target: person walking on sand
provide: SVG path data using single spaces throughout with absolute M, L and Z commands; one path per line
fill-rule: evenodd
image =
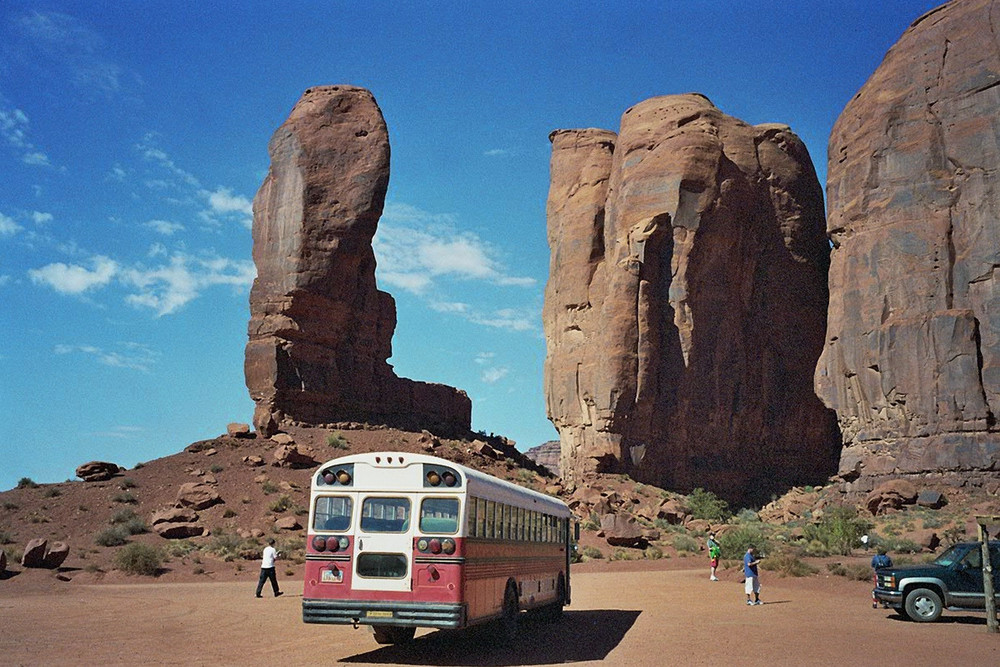
M 283 594 L 279 589 L 276 577 L 276 573 L 275 562 L 278 556 L 278 553 L 274 546 L 275 542 L 275 538 L 269 538 L 267 546 L 263 550 L 260 573 L 256 590 L 256 597 L 260 598 L 265 581 L 270 580 L 271 585 L 274 597 L 278 597 Z
M 753 545 L 749 545 L 743 560 L 745 583 L 746 605 L 759 605 L 763 604 L 759 597 L 760 586 L 758 572 L 758 565 L 760 560 L 755 554 L 755 549 Z M 753 594 L 754 600 L 751 602 L 751 594 Z
M 710 581 L 719 581 L 716 575 L 717 568 L 721 554 L 721 548 L 718 542 L 716 541 L 714 532 L 709 534 L 707 543 L 709 558 L 710 556 Z

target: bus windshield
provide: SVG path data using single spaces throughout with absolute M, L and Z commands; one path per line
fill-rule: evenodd
M 459 502 L 457 498 L 425 498 L 421 503 L 419 527 L 421 532 L 428 533 L 436 533 L 453 534 L 458 531 L 459 509 Z
M 394 532 L 405 532 L 409 529 L 410 501 L 406 498 L 370 498 L 363 501 L 360 527 L 362 531 L 369 533 Z

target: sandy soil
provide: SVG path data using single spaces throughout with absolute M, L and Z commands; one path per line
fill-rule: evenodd
M 379 647 L 366 628 L 308 625 L 301 623 L 301 581 L 284 579 L 285 597 L 253 599 L 253 572 L 239 581 L 215 583 L 153 583 L 53 586 L 48 574 L 28 570 L 0 583 L 0 662 L 7 665 L 71 664 L 302 665 L 338 663 L 390 665 L 543 665 L 556 663 L 630 665 L 777 665 L 876 664 L 881 665 L 1000 664 L 1000 635 L 988 635 L 983 614 L 948 613 L 935 625 L 902 621 L 890 611 L 870 609 L 869 584 L 837 577 L 781 578 L 763 573 L 762 607 L 748 607 L 735 571 L 726 573 L 723 582 L 709 582 L 703 569 L 639 569 L 633 564 L 606 563 L 599 568 L 580 567 L 573 576 L 573 603 L 555 625 L 524 618 L 517 646 L 498 646 L 490 629 L 458 632 L 418 631 L 417 640 L 406 646 Z

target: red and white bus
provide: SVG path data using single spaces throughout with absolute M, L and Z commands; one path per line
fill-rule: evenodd
M 570 509 L 559 500 L 438 457 L 402 452 L 381 452 L 346 456 L 322 464 L 312 478 L 303 603 L 303 622 L 372 626 L 378 643 L 396 643 L 411 640 L 417 627 L 460 628 L 498 619 L 507 635 L 515 634 L 520 610 L 534 609 L 556 618 L 570 601 Z

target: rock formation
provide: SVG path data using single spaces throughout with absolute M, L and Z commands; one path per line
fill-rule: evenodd
M 550 472 L 556 477 L 561 477 L 560 463 L 561 447 L 559 440 L 544 442 L 543 444 L 529 449 L 524 452 L 525 457 L 533 461 Z
M 375 287 L 375 260 L 371 243 L 382 210 L 388 182 L 390 153 L 387 129 L 381 111 L 369 91 L 348 86 L 330 86 L 308 89 L 270 141 L 271 168 L 254 200 L 253 255 L 258 272 L 250 296 L 251 315 L 245 361 L 246 384 L 256 404 L 254 423 L 259 432 L 268 437 L 286 420 L 315 424 L 343 421 L 364 421 L 406 427 L 425 427 L 445 434 L 469 431 L 472 405 L 465 393 L 444 385 L 423 383 L 397 377 L 386 360 L 391 356 L 391 338 L 396 324 L 394 299 Z
M 829 246 L 824 231 L 822 193 L 805 146 L 785 125 L 752 126 L 722 113 L 700 94 L 654 97 L 624 112 L 619 134 L 595 129 L 554 131 L 547 212 L 551 262 L 543 316 L 547 345 L 545 388 L 548 414 L 561 435 L 563 476 L 576 480 L 595 470 L 620 470 L 664 487 L 685 491 L 702 486 L 736 502 L 761 502 L 794 484 L 821 481 L 835 470 L 840 444 L 833 413 L 822 406 L 812 387 L 812 374 L 824 340 Z
M 845 445 L 839 468 L 851 492 L 864 493 L 891 477 L 920 477 L 973 485 L 997 476 L 993 470 L 1000 458 L 996 418 L 1000 405 L 1000 283 L 995 270 L 1000 266 L 1000 124 L 1000 43 L 990 26 L 1000 24 L 1000 8 L 986 0 L 957 0 L 926 14 L 911 25 L 838 119 L 830 138 L 828 180 L 829 232 L 834 244 L 830 273 L 830 304 L 827 340 L 815 377 L 818 396 L 838 413 Z

